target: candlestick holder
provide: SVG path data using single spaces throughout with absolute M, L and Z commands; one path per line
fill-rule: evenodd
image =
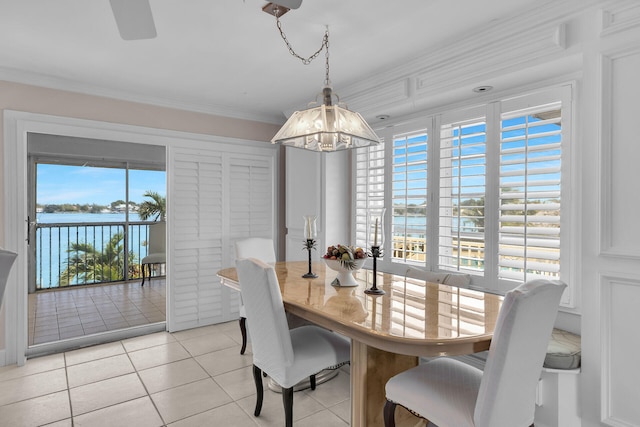
M 380 246 L 371 246 L 371 251 L 367 255 L 373 259 L 373 274 L 372 287 L 363 291 L 367 294 L 374 295 L 384 295 L 385 291 L 381 289 L 377 288 L 377 259 L 383 256 L 382 250 L 381 250 Z
M 308 272 L 301 277 L 306 278 L 317 278 L 318 276 L 312 272 L 312 261 L 311 250 L 316 248 L 316 241 L 313 239 L 306 239 L 306 243 L 305 241 L 304 246 L 308 251 Z

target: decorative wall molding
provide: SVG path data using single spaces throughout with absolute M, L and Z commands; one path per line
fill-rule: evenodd
M 536 7 L 495 22 L 490 26 L 471 29 L 462 37 L 445 46 L 417 53 L 415 59 L 387 70 L 382 70 L 339 89 L 339 93 L 356 110 L 367 116 L 367 112 L 380 115 L 381 108 L 402 110 L 401 115 L 425 106 L 438 96 L 438 103 L 456 101 L 444 97 L 469 85 L 469 90 L 478 83 L 503 76 L 513 77 L 517 73 L 545 62 L 557 60 L 563 61 L 563 67 L 568 68 L 575 66 L 575 61 L 568 61 L 569 57 L 580 53 L 578 44 L 570 45 L 566 36 L 568 23 L 584 12 L 586 7 L 597 4 L 596 0 L 547 2 L 543 7 Z M 407 82 L 407 98 L 388 96 L 382 88 L 395 87 L 398 82 Z M 558 73 L 568 73 L 574 70 L 558 70 Z
M 640 55 L 640 44 L 624 49 L 601 53 L 599 58 L 600 66 L 600 82 L 599 95 L 600 99 L 598 115 L 601 126 L 600 141 L 600 209 L 601 213 L 600 222 L 600 255 L 621 258 L 640 260 L 640 249 L 639 245 L 621 246 L 614 241 L 615 225 L 614 213 L 615 209 L 613 197 L 614 189 L 613 172 L 618 166 L 614 165 L 613 150 L 613 127 L 615 111 L 614 102 L 615 89 L 613 76 L 616 61 L 635 55 Z
M 600 280 L 601 308 L 601 386 L 601 420 L 604 424 L 615 427 L 635 427 L 640 417 L 640 411 L 636 401 L 637 395 L 631 391 L 638 386 L 636 381 L 640 379 L 640 367 L 637 363 L 636 356 L 640 346 L 637 339 L 637 325 L 640 321 L 640 313 L 634 305 L 640 298 L 640 280 L 635 276 L 622 276 L 615 273 L 601 275 Z
M 613 4 L 606 9 L 601 9 L 600 14 L 600 36 L 604 37 L 636 27 L 640 26 L 640 4 L 636 1 L 630 1 L 619 4 Z
M 565 25 L 561 24 L 550 27 L 531 29 L 509 37 L 500 39 L 488 44 L 480 46 L 465 46 L 466 50 L 451 49 L 447 53 L 447 57 L 435 62 L 418 73 L 416 80 L 416 95 L 448 90 L 468 81 L 475 81 L 520 64 L 524 62 L 530 62 L 546 55 L 550 55 L 565 50 Z

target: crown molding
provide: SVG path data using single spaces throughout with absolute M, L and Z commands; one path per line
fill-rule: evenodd
M 640 25 L 640 4 L 636 1 L 619 1 L 605 5 L 600 11 L 601 17 L 600 26 L 601 24 L 600 33 L 601 37 L 606 37 L 611 35 Z
M 418 105 L 437 95 L 504 74 L 510 73 L 544 60 L 552 61 L 564 56 L 576 53 L 568 44 L 565 36 L 567 24 L 571 19 L 584 12 L 586 7 L 599 4 L 600 0 L 585 1 L 571 0 L 562 2 L 550 1 L 495 22 L 490 26 L 473 29 L 451 43 L 423 53 L 402 65 L 376 73 L 340 88 L 345 100 L 358 111 L 377 113 L 385 106 L 392 108 L 400 103 Z M 407 85 L 405 98 L 390 96 L 385 89 L 392 87 L 399 82 Z

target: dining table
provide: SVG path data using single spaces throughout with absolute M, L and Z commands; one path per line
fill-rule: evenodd
M 285 310 L 307 321 L 341 334 L 351 339 L 350 385 L 351 401 L 351 426 L 366 427 L 383 426 L 383 408 L 385 401 L 385 384 L 389 378 L 420 363 L 420 358 L 463 355 L 488 350 L 503 297 L 496 294 L 417 279 L 395 274 L 376 272 L 376 287 L 385 291 L 382 295 L 364 293 L 372 286 L 374 272 L 365 268 L 353 272 L 357 286 L 340 287 L 335 283 L 336 272 L 326 267 L 325 262 L 314 262 L 311 267 L 317 278 L 304 278 L 310 267 L 306 261 L 286 261 L 273 264 L 279 283 Z M 222 284 L 239 291 L 240 285 L 235 267 L 221 269 L 218 274 Z M 398 405 L 395 425 L 402 426 L 414 426 L 425 423 Z

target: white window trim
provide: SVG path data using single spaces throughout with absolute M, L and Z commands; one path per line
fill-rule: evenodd
M 579 247 L 578 230 L 579 225 L 576 216 L 578 200 L 572 196 L 572 187 L 575 187 L 577 156 L 572 138 L 575 133 L 573 121 L 576 106 L 573 94 L 576 86 L 574 82 L 564 84 L 501 99 L 489 100 L 482 105 L 453 109 L 449 111 L 440 108 L 439 113 L 431 114 L 427 110 L 420 118 L 406 121 L 399 125 L 386 127 L 376 131 L 387 143 L 385 149 L 385 205 L 387 209 L 385 220 L 385 228 L 388 235 L 391 231 L 392 215 L 391 211 L 393 142 L 394 136 L 427 129 L 429 165 L 428 170 L 428 202 L 431 207 L 438 201 L 439 186 L 429 185 L 439 181 L 439 168 L 430 165 L 439 165 L 439 128 L 441 121 L 458 115 L 462 116 L 478 108 L 483 109 L 487 124 L 486 132 L 488 141 L 499 141 L 500 109 L 514 110 L 520 102 L 530 105 L 541 103 L 550 96 L 562 102 L 562 182 L 561 253 L 562 265 L 560 279 L 570 285 L 562 300 L 562 306 L 571 309 L 577 306 L 577 284 L 572 280 L 576 275 L 576 254 Z M 471 286 L 503 293 L 519 284 L 517 282 L 497 278 L 498 236 L 498 217 L 493 215 L 485 220 L 485 242 L 491 253 L 485 254 L 486 263 L 483 276 L 473 276 Z M 499 194 L 499 174 L 490 172 L 499 170 L 499 144 L 487 144 L 486 206 L 497 206 Z M 438 209 L 428 208 L 427 243 L 429 248 L 438 248 L 438 233 L 430 230 L 438 230 Z M 390 273 L 403 274 L 409 265 L 395 262 L 389 256 L 378 260 L 379 268 Z M 421 267 L 435 270 L 438 260 L 438 250 L 427 250 L 427 260 Z M 357 161 L 353 155 L 354 169 Z M 387 249 L 391 242 L 387 237 Z

